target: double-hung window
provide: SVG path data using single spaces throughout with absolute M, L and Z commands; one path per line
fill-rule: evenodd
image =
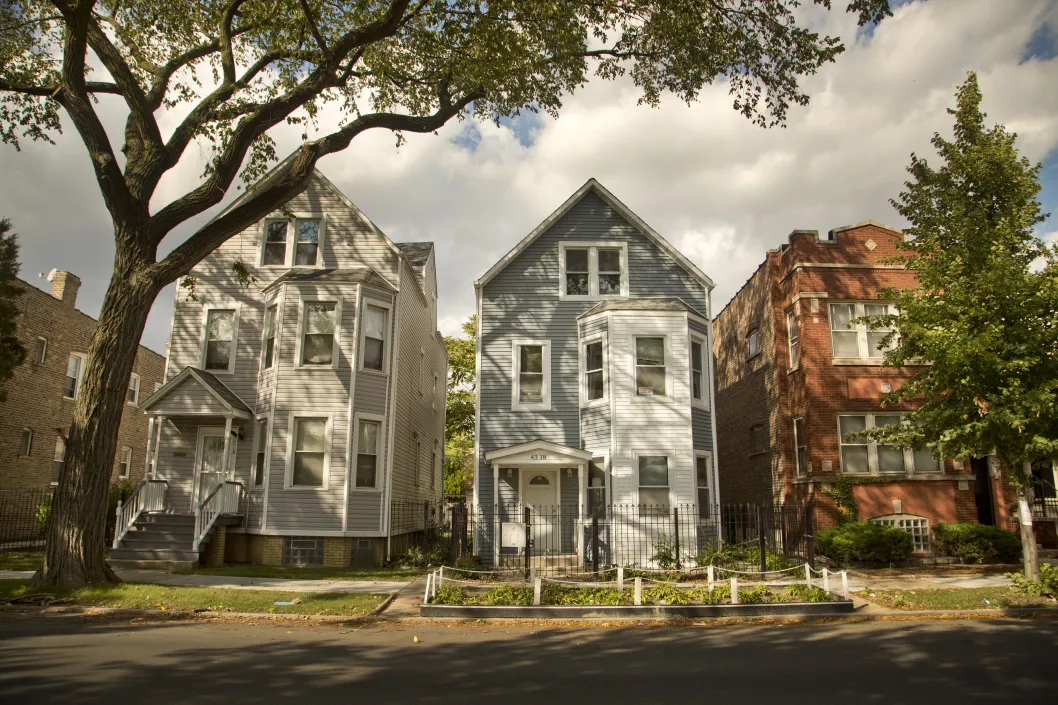
M 583 397 L 586 402 L 598 401 L 605 398 L 604 351 L 603 341 L 599 339 L 583 343 L 584 384 Z
M 263 486 L 267 445 L 268 419 L 259 419 L 256 424 L 254 464 L 253 473 L 253 486 Z
M 373 420 L 360 420 L 358 429 L 355 486 L 359 488 L 366 488 L 373 489 L 377 487 L 379 450 L 380 422 Z
M 863 438 L 855 438 L 854 434 L 873 428 L 900 425 L 903 421 L 900 414 L 861 414 L 857 415 L 842 415 L 838 416 L 842 470 L 849 474 L 874 474 L 937 473 L 941 471 L 940 463 L 927 448 L 915 449 L 905 449 L 892 445 L 876 443 Z
M 128 404 L 137 405 L 139 400 L 140 378 L 138 374 L 132 373 L 130 377 L 129 385 L 127 391 L 127 396 L 126 400 Z
M 300 358 L 298 362 L 301 367 L 332 367 L 335 361 L 336 337 L 338 314 L 338 302 L 304 301 L 302 310 Z
M 669 468 L 668 457 L 664 455 L 640 455 L 637 459 L 638 465 L 639 503 L 641 510 L 654 511 L 668 513 L 669 503 Z
M 415 446 L 415 454 L 413 478 L 415 487 L 421 486 L 421 470 L 422 448 L 422 443 L 417 438 Z
M 33 357 L 33 362 L 38 365 L 44 364 L 46 358 L 47 346 L 47 340 L 42 337 L 38 337 L 36 343 L 35 349 Z
M 87 358 L 84 354 L 78 353 L 71 353 L 68 359 L 68 365 L 63 395 L 66 399 L 76 399 L 79 390 L 83 375 Z
M 32 455 L 33 433 L 32 429 L 27 428 L 23 428 L 21 434 L 19 455 L 21 456 L 28 457 Z
M 67 428 L 58 428 L 53 458 L 52 475 L 52 483 L 57 483 L 63 466 L 66 448 L 67 444 L 66 440 Z
M 832 347 L 832 355 L 834 359 L 881 360 L 892 345 L 882 348 L 882 342 L 894 329 L 890 326 L 873 325 L 855 321 L 863 317 L 882 316 L 896 313 L 895 305 L 885 303 L 831 303 L 829 307 Z
M 130 475 L 132 460 L 132 449 L 128 447 L 122 447 L 120 456 L 118 474 L 120 478 L 128 479 Z
M 568 242 L 560 244 L 559 250 L 561 275 L 560 290 L 560 298 L 620 298 L 628 295 L 627 248 L 623 243 L 601 244 Z
M 760 353 L 760 332 L 758 328 L 754 328 L 748 332 L 747 339 L 747 359 L 753 358 Z
M 387 327 L 388 309 L 368 304 L 364 306 L 363 321 L 361 325 L 362 334 L 361 349 L 361 365 L 362 369 L 385 371 L 385 354 L 387 335 Z
M 593 457 L 589 463 L 588 468 L 587 498 L 588 502 L 589 516 L 595 516 L 602 517 L 606 515 L 607 493 L 606 460 L 604 457 Z
M 692 401 L 699 406 L 705 406 L 707 402 L 707 393 L 705 371 L 705 354 L 706 348 L 703 338 L 692 336 L 690 342 L 691 390 Z
M 326 487 L 329 455 L 329 419 L 325 417 L 296 417 L 292 421 L 293 433 L 292 464 L 289 485 L 295 487 L 308 487 L 321 488 Z
M 275 349 L 276 329 L 278 309 L 277 305 L 273 304 L 266 308 L 263 326 L 263 341 L 262 345 L 263 355 L 262 365 L 263 369 L 269 369 L 273 366 Z
M 211 372 L 230 372 L 233 367 L 235 352 L 235 334 L 237 317 L 235 309 L 212 309 L 207 312 L 206 325 L 206 334 L 204 356 L 204 370 Z
M 791 370 L 798 368 L 799 362 L 799 336 L 797 326 L 797 319 L 794 311 L 792 310 L 786 313 L 786 322 L 788 338 L 789 361 Z
M 635 383 L 637 396 L 666 396 L 666 370 L 665 337 L 635 337 Z
M 804 418 L 795 418 L 794 423 L 795 456 L 796 472 L 799 477 L 805 475 L 808 469 L 807 452 L 804 424 Z
M 550 341 L 515 340 L 513 343 L 512 410 L 549 410 L 551 403 Z
M 711 514 L 711 500 L 709 476 L 710 474 L 710 458 L 706 455 L 697 455 L 695 459 L 696 463 L 696 479 L 698 511 L 700 518 L 708 518 Z
M 261 248 L 260 265 L 266 267 L 314 267 L 320 265 L 320 254 L 324 228 L 322 219 L 317 217 L 295 218 L 288 220 L 284 219 L 266 220 Z
M 435 478 L 437 474 L 438 442 L 435 439 L 432 452 L 431 453 L 431 460 L 429 468 L 429 485 L 431 489 L 434 488 L 436 483 Z

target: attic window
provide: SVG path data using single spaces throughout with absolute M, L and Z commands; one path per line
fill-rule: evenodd
M 601 299 L 626 297 L 628 293 L 627 254 L 627 245 L 623 243 L 592 243 L 566 242 L 559 245 L 560 281 L 560 299 Z
M 321 253 L 325 231 L 324 218 L 317 216 L 307 216 L 282 219 L 265 220 L 261 242 L 260 267 L 315 267 L 320 265 Z

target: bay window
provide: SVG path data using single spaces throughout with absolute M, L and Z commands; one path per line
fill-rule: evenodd
M 605 399 L 604 356 L 602 339 L 586 342 L 583 347 L 584 353 L 584 383 L 583 398 L 588 402 Z
M 639 503 L 641 510 L 650 510 L 667 513 L 669 508 L 669 468 L 668 457 L 664 455 L 642 455 L 637 457 L 638 471 L 638 479 Z
M 262 346 L 263 356 L 262 365 L 263 369 L 269 369 L 273 366 L 274 358 L 274 350 L 276 335 L 277 311 L 277 305 L 271 305 L 266 308 L 263 326 L 263 342 Z
M 380 422 L 373 420 L 360 420 L 358 426 L 355 485 L 358 488 L 377 488 L 378 472 L 378 453 L 380 429 Z
M 333 366 L 335 360 L 336 336 L 338 317 L 338 302 L 307 301 L 303 303 L 301 326 L 301 343 L 299 365 L 306 367 L 320 366 L 325 367 Z
M 706 394 L 707 394 L 705 378 L 705 349 L 704 339 L 692 336 L 690 344 L 691 372 L 691 400 L 701 406 L 705 406 L 707 402 Z
M 374 305 L 368 304 L 364 306 L 363 321 L 361 327 L 362 332 L 361 343 L 361 369 L 385 371 L 385 355 L 387 336 L 387 329 L 388 309 Z
M 637 396 L 666 396 L 666 371 L 665 338 L 661 337 L 636 337 L 635 342 L 635 383 Z
M 325 417 L 304 417 L 294 416 L 292 420 L 292 433 L 293 443 L 291 465 L 288 484 L 292 487 L 326 488 L 329 453 L 329 419 Z

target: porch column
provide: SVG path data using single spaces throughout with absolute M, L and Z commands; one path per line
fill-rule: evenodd
M 155 427 L 156 421 L 154 416 L 149 416 L 147 446 L 145 458 L 144 479 L 148 480 L 153 478 L 152 465 L 151 461 L 154 448 L 155 436 Z
M 228 416 L 225 421 L 224 443 L 223 448 L 223 454 L 221 466 L 221 470 L 224 481 L 228 480 L 228 461 L 230 449 L 231 435 L 233 420 L 232 416 Z
M 578 465 L 579 478 L 578 476 L 578 520 L 576 524 L 579 528 L 576 533 L 577 543 L 578 565 L 584 566 L 585 554 L 585 545 L 584 536 L 585 532 L 586 502 L 586 485 L 587 465 L 583 463 Z
M 155 424 L 155 438 L 153 456 L 149 458 L 152 479 L 157 479 L 158 474 L 157 469 L 158 459 L 160 452 L 161 437 L 163 428 L 168 417 L 162 416 L 157 416 Z
M 500 547 L 502 536 L 502 519 L 500 513 L 498 485 L 499 479 L 499 462 L 493 462 L 493 506 L 494 526 L 492 527 L 493 537 L 493 552 L 494 556 L 493 565 L 493 569 L 499 568 Z

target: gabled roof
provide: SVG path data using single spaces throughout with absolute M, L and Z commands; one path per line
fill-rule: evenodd
M 475 288 L 479 289 L 491 280 L 590 192 L 594 193 L 598 196 L 649 240 L 671 257 L 690 274 L 711 290 L 715 285 L 713 281 L 679 251 L 599 183 L 596 179 L 590 178 L 587 182 L 502 258 L 480 278 L 475 283 Z
M 545 456 L 549 453 L 558 457 L 554 458 L 548 457 L 540 461 L 545 463 L 566 462 L 571 460 L 588 461 L 594 456 L 592 452 L 555 443 L 541 439 L 531 441 L 489 451 L 485 453 L 485 462 L 493 462 L 507 457 L 529 453 L 539 453 Z
M 600 302 L 577 318 L 583 318 L 607 311 L 618 311 L 622 310 L 639 311 L 658 311 L 687 312 L 705 318 L 704 314 L 677 297 L 658 297 L 654 298 L 648 298 L 621 300 L 611 300 Z
M 403 253 L 413 267 L 420 267 L 425 266 L 434 248 L 434 242 L 409 242 L 405 243 L 394 243 Z
M 253 412 L 244 402 L 212 374 L 198 368 L 186 367 L 170 381 L 161 387 L 142 402 L 141 408 L 146 412 L 180 386 L 189 378 L 205 389 L 235 416 L 242 418 L 253 418 Z
M 263 289 L 262 293 L 269 293 L 285 283 L 364 283 L 396 292 L 396 288 L 371 268 L 363 267 L 358 268 L 326 269 L 294 269 L 287 271 Z

